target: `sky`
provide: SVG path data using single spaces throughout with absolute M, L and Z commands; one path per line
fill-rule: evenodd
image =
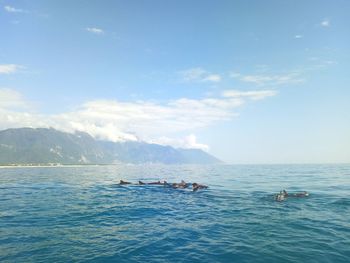
M 216 1 L 198 0 L 183 0 L 65 1 L 28 0 L 16 1 L 0 0 L 0 129 L 24 127 L 51 127 L 67 132 L 84 131 L 101 140 L 124 141 L 142 141 L 177 147 L 202 149 L 228 163 L 350 163 L 350 15 L 350 0 L 220 0 Z

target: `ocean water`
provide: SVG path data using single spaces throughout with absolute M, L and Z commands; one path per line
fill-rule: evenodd
M 0 168 L 0 262 L 6 262 L 350 262 L 350 165 L 234 165 L 200 166 L 125 165 L 121 166 L 104 166 L 33 168 Z M 165 188 L 160 186 L 120 186 L 116 183 L 120 180 L 140 181 L 166 180 L 170 182 L 186 181 L 207 184 L 209 189 L 195 192 Z M 291 198 L 282 203 L 274 201 L 273 194 L 283 189 L 294 191 L 310 191 L 309 198 Z

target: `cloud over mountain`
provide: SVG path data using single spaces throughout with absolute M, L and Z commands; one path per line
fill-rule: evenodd
M 246 91 L 226 90 L 221 96 L 209 98 L 197 99 L 182 98 L 162 103 L 145 101 L 125 102 L 114 100 L 99 100 L 89 101 L 79 106 L 73 111 L 49 115 L 26 111 L 30 105 L 19 92 L 9 89 L 0 89 L 1 98 L 0 103 L 0 129 L 23 127 L 51 127 L 68 132 L 77 131 L 87 132 L 96 138 L 114 141 L 147 141 L 176 146 L 198 148 L 207 150 L 208 146 L 197 142 L 194 133 L 198 129 L 210 126 L 217 122 L 230 120 L 237 115 L 236 109 L 248 101 L 262 99 L 276 95 L 276 92 L 268 90 L 254 91 Z M 190 135 L 182 139 L 172 139 L 179 133 L 186 133 Z

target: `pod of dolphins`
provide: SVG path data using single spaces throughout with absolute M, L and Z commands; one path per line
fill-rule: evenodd
M 196 191 L 200 189 L 204 189 L 208 188 L 208 186 L 196 183 L 186 183 L 186 182 L 182 180 L 180 183 L 169 183 L 166 181 L 161 182 L 159 181 L 147 183 L 141 181 L 137 181 L 139 182 L 135 185 L 160 185 L 176 189 L 184 189 L 188 188 L 191 189 L 191 187 L 193 191 Z M 129 185 L 133 183 L 121 180 L 120 181 L 119 185 Z
M 148 183 L 140 181 L 139 182 L 133 185 L 159 185 L 176 189 L 191 189 L 192 187 L 192 191 L 196 191 L 202 189 L 206 189 L 209 187 L 208 186 L 196 183 L 187 183 L 183 180 L 179 183 L 169 183 L 166 181 L 160 182 L 162 181 L 150 182 Z M 289 193 L 285 190 L 283 190 L 279 193 L 274 195 L 274 199 L 279 202 L 285 201 L 287 198 L 294 197 L 308 197 L 309 193 L 305 191 L 301 192 L 291 193 Z M 126 181 L 120 180 L 119 185 L 129 185 L 133 184 L 133 183 Z

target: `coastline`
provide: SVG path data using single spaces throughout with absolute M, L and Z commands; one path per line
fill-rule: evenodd
M 72 164 L 62 165 L 64 164 L 56 165 L 50 165 L 44 164 L 46 165 L 0 165 L 0 169 L 17 168 L 53 168 L 72 167 L 91 167 L 108 166 L 115 166 L 118 164 Z

